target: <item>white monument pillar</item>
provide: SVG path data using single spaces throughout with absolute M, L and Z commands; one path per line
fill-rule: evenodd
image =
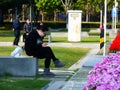
M 68 41 L 72 41 L 77 42 L 81 41 L 81 24 L 82 18 L 81 20 L 82 15 L 82 11 L 80 10 L 68 10 Z

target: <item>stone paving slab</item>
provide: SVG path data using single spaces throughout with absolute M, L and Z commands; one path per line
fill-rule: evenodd
M 97 56 L 95 56 L 88 59 L 83 65 L 83 67 L 92 67 L 96 64 L 100 62 L 104 57 L 105 56 L 99 55 Z
M 52 80 L 59 81 L 63 81 L 61 80 L 66 81 L 66 79 L 73 75 L 75 72 L 74 71 L 62 68 L 54 68 L 56 69 L 51 69 L 51 73 L 52 72 L 56 74 L 53 78 L 53 75 L 52 77 L 48 76 L 48 77 L 43 75 L 43 69 L 39 69 L 39 75 L 40 75 L 44 78 L 39 78 L 42 80 L 50 80 L 54 81 Z
M 65 84 L 67 85 L 60 90 L 81 90 L 84 85 L 86 82 L 73 81 L 69 81 Z
M 50 71 L 56 74 L 56 76 L 58 76 L 65 75 L 63 76 L 67 75 L 71 75 L 75 73 L 73 70 L 63 69 L 65 68 L 61 68 L 57 69 L 51 69 Z M 43 69 L 39 69 L 39 73 L 43 74 Z
M 39 90 L 61 90 L 61 89 L 64 85 L 66 82 L 67 81 L 53 81 L 41 89 Z
M 78 72 L 74 74 L 74 76 L 69 80 L 76 81 L 80 81 L 80 82 L 88 80 L 87 79 L 88 72 L 92 69 L 91 68 L 83 67 L 78 71 Z
M 89 70 L 90 70 L 92 69 L 87 67 L 83 67 L 75 73 L 67 83 L 66 81 L 66 83 L 62 89 L 60 90 L 82 90 L 83 87 L 87 81 L 87 77 Z

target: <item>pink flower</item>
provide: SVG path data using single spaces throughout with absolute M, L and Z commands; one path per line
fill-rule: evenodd
M 103 60 L 95 65 L 90 71 L 88 76 L 88 80 L 84 87 L 83 86 L 83 90 L 120 90 L 120 52 L 116 52 L 118 53 L 112 53 L 108 54 L 104 59 L 103 57 Z

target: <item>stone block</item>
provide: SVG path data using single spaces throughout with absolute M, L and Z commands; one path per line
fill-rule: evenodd
M 83 64 L 82 68 L 83 67 L 91 67 L 91 68 L 96 64 L 100 62 L 104 57 L 105 56 L 94 56 L 90 58 Z
M 84 37 L 89 37 L 89 36 L 88 32 L 81 32 L 83 38 Z
M 23 57 L 19 58 L 16 58 L 8 56 L 9 57 L 1 57 L 0 55 L 0 75 L 9 74 L 13 76 L 36 76 L 38 73 L 38 60 L 35 58 L 29 58 L 25 57 L 21 58 Z

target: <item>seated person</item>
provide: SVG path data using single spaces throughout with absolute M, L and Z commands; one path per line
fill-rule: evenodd
M 25 50 L 27 55 L 36 57 L 41 59 L 44 58 L 45 58 L 45 63 L 44 61 L 45 66 L 44 71 L 44 75 L 55 75 L 54 73 L 50 72 L 50 67 L 49 69 L 51 60 L 52 59 L 55 65 L 55 67 L 61 67 L 65 66 L 65 64 L 61 62 L 60 61 L 58 58 L 56 58 L 52 50 L 48 45 L 47 47 L 47 43 L 43 42 L 43 39 L 46 34 L 48 30 L 48 29 L 47 27 L 43 25 L 39 25 L 37 28 L 37 30 L 32 30 L 31 34 L 30 32 L 25 41 Z

